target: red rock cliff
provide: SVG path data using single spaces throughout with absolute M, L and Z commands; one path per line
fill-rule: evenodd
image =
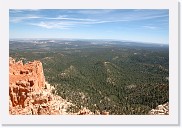
M 39 61 L 30 62 L 26 64 L 23 64 L 22 61 L 15 62 L 15 60 L 11 58 L 10 57 L 9 64 L 9 113 L 13 115 L 47 115 L 68 114 L 66 111 L 72 104 L 68 102 L 59 96 L 52 93 L 52 90 L 54 90 L 54 87 L 45 82 L 45 78 L 44 76 L 42 63 Z
M 25 64 L 24 64 L 20 61 L 16 62 L 11 58 L 10 57 L 9 68 L 9 93 L 12 104 L 12 106 L 21 105 L 24 107 L 24 101 L 26 100 L 27 96 L 28 93 L 33 92 L 38 92 L 44 88 L 45 86 L 45 81 L 42 64 L 40 61 L 36 61 Z
M 30 62 L 26 64 L 23 65 L 22 61 L 15 62 L 13 59 L 10 59 L 9 69 L 10 85 L 10 86 L 14 84 L 14 83 L 18 83 L 20 81 L 28 81 L 33 90 L 36 91 L 40 90 L 40 88 L 44 88 L 45 86 L 45 80 L 43 70 L 42 63 L 39 61 Z
M 52 93 L 52 90 L 54 90 L 54 87 L 49 85 L 45 80 L 43 70 L 42 63 L 39 61 L 30 62 L 26 64 L 23 64 L 22 61 L 15 62 L 15 60 L 11 58 L 10 57 L 9 66 L 9 113 L 13 115 L 46 115 L 75 114 L 82 115 L 93 114 L 90 110 L 85 108 L 77 113 L 68 113 L 67 110 L 70 106 L 76 106 L 57 95 Z

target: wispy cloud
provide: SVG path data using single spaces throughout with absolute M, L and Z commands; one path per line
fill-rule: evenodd
M 84 14 L 89 14 L 87 15 L 94 14 L 92 15 L 99 14 L 106 14 L 111 13 L 115 10 L 109 9 L 101 9 L 103 10 L 99 9 L 95 9 L 93 10 L 81 10 L 77 11 L 77 13 Z
M 26 10 L 22 9 L 10 9 L 9 11 L 10 37 L 46 37 L 44 36 L 56 37 L 62 35 L 63 37 L 96 38 L 107 38 L 133 40 L 139 41 L 160 42 L 165 43 L 163 42 L 168 42 L 169 20 L 169 11 L 166 9 L 105 9 L 46 9 L 30 9 Z M 33 34 L 26 34 L 27 30 Z M 47 31 L 42 31 L 41 27 L 42 28 Z M 18 26 L 22 29 L 17 29 Z M 41 34 L 35 34 L 39 32 Z
M 154 30 L 158 29 L 158 27 L 154 26 L 142 26 L 142 28 L 144 28 Z
M 14 10 L 16 9 L 10 9 L 9 11 L 10 15 L 12 13 L 22 13 L 23 11 L 24 10 L 18 9 Z
M 168 17 L 168 15 L 147 15 L 149 16 L 139 17 L 141 18 L 137 20 L 145 20 L 152 19 L 161 18 Z
M 39 11 L 43 9 L 41 9 L 28 9 L 28 11 Z M 26 11 L 27 11 L 27 10 L 26 9 Z
M 160 18 L 165 18 L 166 17 L 167 19 L 168 15 L 164 14 L 165 15 L 148 15 L 150 14 L 146 15 L 141 15 L 137 14 L 139 15 L 135 14 L 131 14 L 133 15 L 127 15 L 129 16 L 125 15 L 127 16 L 122 16 L 124 17 L 120 19 L 123 19 L 125 21 L 137 21 L 148 20 Z
M 92 25 L 97 24 L 110 23 L 114 23 L 123 21 L 125 20 L 104 20 L 90 19 L 86 19 L 74 18 L 70 18 L 66 17 L 68 18 L 50 18 L 53 19 L 57 19 L 53 21 L 52 20 L 46 21 L 43 22 L 43 21 L 35 23 L 31 23 L 30 25 L 38 26 L 41 27 L 51 29 L 55 28 L 60 29 L 67 29 L 79 26 Z
M 69 17 L 66 15 L 61 15 L 57 17 L 44 17 L 44 19 L 57 20 L 65 20 L 78 21 L 97 21 L 95 19 L 81 18 L 75 18 Z
M 57 28 L 62 29 L 68 29 L 74 26 L 73 25 L 73 24 L 66 22 L 44 22 L 42 21 L 38 23 L 31 23 L 30 25 L 38 26 L 43 28 L 52 29 L 54 28 L 59 29 Z
M 148 11 L 151 13 L 145 13 L 146 10 L 133 10 L 133 13 L 130 11 L 125 10 L 120 13 L 118 11 L 110 9 L 102 10 L 98 9 L 90 10 L 64 10 L 64 14 L 57 13 L 52 15 L 37 15 L 39 14 L 43 14 L 45 13 L 40 13 L 44 10 L 34 9 L 31 9 L 27 10 L 10 10 L 10 13 L 14 14 L 15 13 L 19 13 L 11 16 L 10 17 L 10 22 L 14 23 L 18 23 L 23 22 L 29 25 L 31 25 L 49 29 L 56 29 L 54 28 L 61 29 L 67 29 L 75 27 L 79 25 L 80 26 L 89 25 L 100 24 L 109 23 L 126 22 L 141 21 L 148 20 L 163 19 L 168 18 L 168 14 L 165 12 L 161 12 L 159 13 L 155 11 Z M 147 26 L 143 26 L 143 28 L 152 29 L 157 29 L 157 28 L 153 26 L 149 26 L 145 25 Z M 39 12 L 38 14 L 36 13 L 31 13 L 35 11 Z M 28 13 L 26 12 L 29 11 Z M 166 22 L 168 21 L 167 19 Z
M 10 17 L 10 22 L 15 23 L 24 22 L 22 21 L 33 19 L 42 19 L 43 17 L 36 15 L 28 15 L 30 16 L 17 17 Z
M 31 12 L 36 11 L 40 11 L 42 9 L 10 9 L 9 12 L 12 13 L 19 13 L 26 12 L 30 12 L 33 11 Z
M 59 29 L 67 29 L 79 26 L 90 25 L 98 24 L 111 23 L 123 22 L 132 21 L 140 20 L 142 19 L 133 18 L 129 17 L 131 18 L 121 19 L 123 18 L 119 19 L 108 20 L 106 19 L 107 20 L 97 19 L 88 19 L 76 18 L 61 16 L 53 18 L 46 17 L 42 17 L 44 20 L 46 19 L 46 21 L 41 21 L 39 22 L 29 24 L 32 25 L 37 26 L 50 29 L 56 28 Z M 157 27 L 151 26 L 142 26 L 143 28 L 152 29 L 157 29 Z M 33 18 L 40 18 L 42 18 L 41 17 L 29 17 L 30 19 Z M 149 17 L 145 17 L 145 19 L 149 19 Z

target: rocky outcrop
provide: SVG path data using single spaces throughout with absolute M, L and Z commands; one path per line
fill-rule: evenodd
M 9 94 L 11 102 L 13 107 L 19 105 L 21 105 L 24 109 L 25 105 L 25 102 L 29 96 L 30 94 L 30 92 L 38 93 L 39 92 L 44 88 L 45 88 L 45 80 L 42 65 L 43 64 L 39 61 L 30 62 L 26 64 L 23 64 L 22 61 L 14 62 L 16 61 L 11 58 L 10 57 L 9 68 Z
M 22 61 L 15 62 L 15 60 L 11 58 L 10 57 L 9 64 L 9 113 L 15 115 L 20 115 L 18 114 L 25 115 L 42 115 L 63 114 L 68 114 L 66 111 L 69 106 L 73 105 L 57 95 L 53 94 L 52 92 L 54 89 L 54 87 L 45 82 L 45 79 L 43 71 L 42 63 L 39 61 L 30 62 L 26 64 L 23 64 Z
M 28 94 L 30 94 L 27 98 L 24 103 L 24 107 L 23 107 L 20 105 L 14 106 L 14 107 L 10 105 L 10 114 L 15 115 L 56 115 L 65 114 L 63 115 L 70 114 L 67 111 L 68 108 L 73 105 L 72 103 L 68 102 L 62 98 L 56 95 L 52 94 L 52 93 L 51 89 L 44 89 L 40 91 L 40 93 L 31 92 Z
M 56 89 L 45 81 L 45 77 L 44 76 L 42 63 L 39 61 L 30 62 L 26 64 L 24 64 L 20 61 L 16 62 L 14 59 L 10 58 L 9 61 L 9 113 L 13 115 L 58 115 L 62 114 L 67 115 L 67 114 L 82 115 L 91 115 L 95 114 L 88 109 L 84 108 L 79 111 L 79 112 L 75 113 L 71 113 L 67 112 L 68 108 L 75 105 L 69 102 L 61 97 L 57 95 L 52 93 Z M 103 113 L 104 115 L 108 115 L 107 111 L 106 113 Z M 101 114 L 98 111 L 97 114 Z
M 167 103 L 160 105 L 159 105 L 154 109 L 153 109 L 148 113 L 151 115 L 169 115 L 169 104 L 167 101 Z
M 52 93 L 54 91 L 55 93 L 55 88 L 46 82 L 45 83 L 45 78 L 44 76 L 42 62 L 38 61 L 31 62 L 24 64 L 20 61 L 16 62 L 14 59 L 10 58 L 9 61 L 9 113 L 12 115 L 69 115 L 109 115 L 109 112 L 105 111 L 100 112 L 96 110 L 95 112 L 90 111 L 89 109 L 84 107 L 76 113 L 72 113 L 67 111 L 71 106 L 76 106 L 61 97 L 57 95 Z M 167 103 L 160 105 L 159 105 L 154 109 L 153 109 L 147 114 L 154 115 L 169 115 L 169 104 L 167 101 Z

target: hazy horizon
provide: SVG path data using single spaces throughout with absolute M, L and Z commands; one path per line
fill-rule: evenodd
M 32 41 L 30 40 L 38 40 L 36 41 L 41 40 L 56 40 L 54 41 L 61 40 L 83 40 L 90 41 L 88 40 L 101 41 L 118 41 L 123 42 L 138 43 L 149 44 L 164 45 L 170 45 L 168 44 L 159 43 L 151 42 L 144 42 L 138 41 L 128 40 L 124 40 L 110 39 L 88 39 L 84 38 L 86 39 L 76 38 L 10 38 L 9 41 L 13 41 L 12 40 L 14 41 L 25 40 L 29 41 L 28 40 Z
M 32 10 L 10 10 L 10 40 L 17 39 L 72 39 L 95 40 L 108 40 L 127 41 L 144 43 L 167 44 L 169 43 L 168 39 L 169 31 L 169 13 L 167 9 L 157 9 L 153 10 L 147 9 L 117 9 L 113 10 L 109 9 L 105 10 L 99 9 L 90 9 L 92 10 L 84 9 L 77 9 L 73 10 L 69 9 L 42 9 Z

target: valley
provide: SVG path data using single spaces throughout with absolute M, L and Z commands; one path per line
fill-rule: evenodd
M 10 45 L 9 56 L 17 60 L 22 60 L 24 64 L 30 61 L 38 60 L 42 62 L 45 78 L 50 85 L 54 86 L 58 95 L 70 102 L 74 103 L 76 105 L 70 107 L 68 111 L 74 113 L 78 112 L 81 108 L 85 107 L 89 109 L 93 112 L 100 111 L 98 112 L 106 111 L 113 115 L 147 115 L 151 109 L 155 108 L 159 105 L 169 102 L 169 49 L 168 45 L 140 43 L 138 42 L 125 41 L 107 40 L 65 39 L 30 39 L 26 40 L 20 39 L 10 40 Z

